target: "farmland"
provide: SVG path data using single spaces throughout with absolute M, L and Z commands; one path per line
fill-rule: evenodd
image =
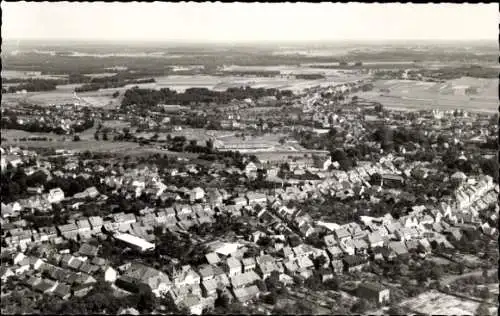
M 402 302 L 401 305 L 402 306 L 416 312 L 424 314 L 441 314 L 464 315 L 474 315 L 479 305 L 478 302 L 466 300 L 439 292 L 435 290 L 431 290 L 420 295 Z
M 79 93 L 75 96 L 73 91 L 75 87 L 80 85 L 71 84 L 69 85 L 58 85 L 55 91 L 37 92 L 32 92 L 16 94 L 2 94 L 2 105 L 9 105 L 16 104 L 19 102 L 24 102 L 44 106 L 49 106 L 59 104 L 68 104 L 79 103 L 82 105 L 97 107 L 112 106 L 110 107 L 118 106 L 121 98 L 113 98 L 112 95 L 117 89 L 105 89 L 103 90 Z
M 418 110 L 434 108 L 444 110 L 462 109 L 467 111 L 488 112 L 492 113 L 497 111 L 497 80 L 487 79 L 468 78 L 464 77 L 459 79 L 447 81 L 443 83 L 425 82 L 405 80 L 380 80 L 374 82 L 375 89 L 373 91 L 358 93 L 358 97 L 383 104 L 386 108 L 402 110 Z M 468 88 L 477 88 L 477 94 L 466 94 L 464 91 Z

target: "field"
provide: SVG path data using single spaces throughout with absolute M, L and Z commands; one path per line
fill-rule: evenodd
M 53 79 L 55 80 L 60 79 L 65 79 L 69 76 L 65 75 L 42 75 L 40 74 L 21 71 L 13 70 L 2 70 L 1 73 L 2 78 L 7 79 L 31 79 L 29 78 L 38 79 Z
M 402 306 L 410 309 L 416 312 L 426 314 L 445 315 L 443 314 L 452 315 L 474 315 L 480 303 L 473 301 L 469 301 L 439 292 L 435 290 L 431 290 L 416 297 L 406 300 L 401 303 Z
M 491 79 L 463 78 L 448 81 L 444 83 L 423 82 L 406 80 L 379 80 L 374 83 L 375 89 L 369 92 L 363 92 L 356 94 L 361 98 L 373 101 L 379 102 L 387 108 L 403 110 L 415 110 L 436 108 L 437 109 L 446 110 L 461 109 L 476 112 L 494 112 L 498 111 L 497 104 L 498 93 L 497 88 L 498 80 Z M 465 95 L 465 89 L 469 87 L 472 88 L 477 88 L 477 94 Z M 389 91 L 382 92 L 380 89 L 389 89 Z
M 105 89 L 98 91 L 85 92 L 75 95 L 73 91 L 75 87 L 80 85 L 70 84 L 72 85 L 58 85 L 55 91 L 37 92 L 29 92 L 25 94 L 2 94 L 2 105 L 16 104 L 22 101 L 35 104 L 42 106 L 48 106 L 60 104 L 70 104 L 77 103 L 84 105 L 95 107 L 114 107 L 120 105 L 121 97 L 113 98 L 112 94 L 119 89 Z

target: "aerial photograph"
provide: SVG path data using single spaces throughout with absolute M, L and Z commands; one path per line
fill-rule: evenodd
M 140 2 L 2 2 L 1 55 L 1 315 L 225 315 L 498 315 L 499 165 L 498 161 L 499 81 L 498 4 L 303 3 Z

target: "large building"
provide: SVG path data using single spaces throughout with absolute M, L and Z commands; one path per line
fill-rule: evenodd
M 155 248 L 155 244 L 149 242 L 144 239 L 125 233 L 118 233 L 114 235 L 114 238 L 118 241 L 128 246 L 141 251 L 145 251 L 154 250 Z

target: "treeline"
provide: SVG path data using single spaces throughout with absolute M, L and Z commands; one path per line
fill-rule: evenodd
M 127 108 L 133 105 L 143 108 L 147 108 L 156 106 L 161 103 L 170 104 L 175 104 L 188 105 L 192 103 L 207 103 L 228 104 L 232 99 L 241 100 L 251 98 L 255 99 L 267 96 L 276 96 L 277 100 L 283 97 L 289 97 L 294 94 L 288 90 L 281 91 L 277 89 L 253 88 L 249 87 L 241 88 L 230 88 L 225 91 L 213 91 L 206 88 L 190 88 L 182 93 L 165 88 L 159 90 L 143 89 L 135 87 L 126 91 L 122 103 L 122 108 Z
M 26 90 L 27 92 L 31 92 L 50 91 L 55 90 L 57 85 L 65 83 L 60 80 L 44 79 L 29 79 L 15 86 L 10 86 L 7 88 L 2 87 L 2 93 L 14 93 L 20 91 Z
M 487 68 L 477 65 L 470 65 L 472 66 L 452 67 L 448 67 L 437 69 L 425 69 L 413 71 L 408 71 L 407 74 L 409 78 L 416 78 L 420 75 L 425 78 L 430 78 L 438 80 L 448 80 L 457 79 L 462 77 L 485 78 L 490 79 L 498 77 L 498 71 L 494 68 Z M 398 76 L 402 76 L 402 71 L 393 73 L 379 74 L 379 76 L 388 75 Z
M 224 71 L 223 75 L 243 76 L 248 76 L 267 77 L 273 77 L 280 76 L 280 71 Z
M 137 84 L 152 83 L 156 82 L 154 78 L 142 79 L 119 81 L 115 80 L 115 77 L 113 77 L 112 80 L 102 80 L 96 81 L 92 80 L 92 82 L 75 88 L 74 92 L 80 92 L 97 91 L 101 89 L 118 88 L 123 87 L 128 84 Z M 100 79 L 107 79 L 109 78 L 98 78 Z
M 295 75 L 296 79 L 311 80 L 325 79 L 325 76 L 321 74 L 297 74 Z

